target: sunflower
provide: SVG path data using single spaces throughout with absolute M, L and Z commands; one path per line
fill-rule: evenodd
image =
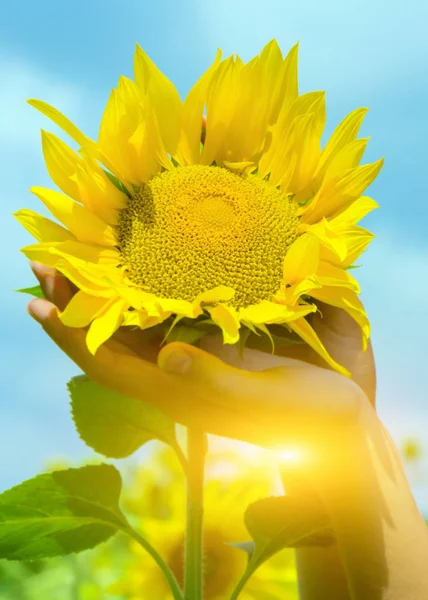
M 246 568 L 247 557 L 244 551 L 232 547 L 231 543 L 248 540 L 249 536 L 244 525 L 243 513 L 249 504 L 274 492 L 277 474 L 276 465 L 268 452 L 253 448 L 247 453 L 238 445 L 219 446 L 207 455 L 206 481 L 204 491 L 204 599 L 209 600 L 223 600 L 229 596 Z M 184 552 L 184 530 L 186 503 L 183 475 L 172 451 L 167 448 L 158 448 L 143 466 L 136 469 L 133 487 L 128 490 L 124 505 L 128 515 L 141 529 L 145 537 L 150 540 L 165 559 L 179 582 L 183 582 Z M 107 589 L 108 593 L 131 600 L 173 600 L 163 575 L 153 562 L 152 558 L 134 542 L 129 542 L 127 563 L 123 565 L 123 573 L 116 583 Z M 297 578 L 293 550 L 283 550 L 260 567 L 250 579 L 240 596 L 241 600 L 297 600 Z
M 222 331 L 224 344 L 240 343 L 249 333 L 270 336 L 272 326 L 311 345 L 335 370 L 348 374 L 327 352 L 306 317 L 317 310 L 316 300 L 345 309 L 360 325 L 364 350 L 369 336 L 369 322 L 358 296 L 360 286 L 348 270 L 374 236 L 355 224 L 378 204 L 362 194 L 379 173 L 383 160 L 359 166 L 368 139 L 356 139 L 367 108 L 354 109 L 337 127 L 323 149 L 320 142 L 326 120 L 324 91 L 298 94 L 296 45 L 284 59 L 274 39 L 246 65 L 237 55 L 222 60 L 220 50 L 212 66 L 201 76 L 182 103 L 174 85 L 162 74 L 141 48 L 137 47 L 134 64 L 135 81 L 122 76 L 112 92 L 103 115 L 97 141 L 91 140 L 56 109 L 39 100 L 28 101 L 63 129 L 80 147 L 78 154 L 52 133 L 42 132 L 43 153 L 49 174 L 63 193 L 38 187 L 31 188 L 61 225 L 30 210 L 20 210 L 15 216 L 39 242 L 22 249 L 27 258 L 58 269 L 75 284 L 79 290 L 59 317 L 69 327 L 87 327 L 87 345 L 92 354 L 122 326 L 147 329 L 163 324 L 169 336 L 179 321 L 198 326 L 208 324 Z

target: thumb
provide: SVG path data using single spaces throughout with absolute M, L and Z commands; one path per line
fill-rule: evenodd
M 252 350 L 245 350 L 242 365 L 248 365 L 251 371 L 228 364 L 219 358 L 199 348 L 179 342 L 173 342 L 164 347 L 158 355 L 158 367 L 186 382 L 187 386 L 200 396 L 208 398 L 216 403 L 240 411 L 247 416 L 257 417 L 258 422 L 274 422 L 279 418 L 284 424 L 284 416 L 291 427 L 304 423 L 307 427 L 312 422 L 319 427 L 320 419 L 338 421 L 354 419 L 364 394 L 360 388 L 352 381 L 331 370 L 322 368 L 302 361 L 283 357 L 280 358 L 282 366 L 278 366 L 278 357 Z M 236 359 L 231 359 L 226 349 L 225 354 L 234 365 L 239 364 Z M 260 369 L 260 364 L 268 368 L 270 363 L 274 368 Z

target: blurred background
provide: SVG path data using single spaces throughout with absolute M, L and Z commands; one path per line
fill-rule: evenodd
M 138 42 L 184 96 L 196 79 L 211 63 L 219 46 L 226 56 L 236 52 L 246 61 L 256 54 L 275 36 L 285 54 L 296 41 L 300 41 L 300 91 L 327 90 L 327 136 L 350 110 L 364 105 L 370 108 L 360 135 L 372 137 L 365 155 L 366 163 L 385 156 L 385 166 L 369 192 L 381 206 L 363 223 L 378 236 L 359 262 L 363 267 L 354 272 L 363 288 L 362 296 L 371 320 L 378 371 L 378 412 L 407 459 L 408 474 L 421 511 L 428 516 L 428 462 L 426 448 L 428 421 L 427 357 L 426 352 L 428 293 L 428 204 L 426 200 L 426 140 L 428 136 L 428 39 L 426 32 L 428 5 L 424 0 L 393 3 L 387 0 L 360 0 L 352 4 L 334 0 L 294 2 L 283 0 L 202 2 L 197 0 L 78 0 L 70 1 L 8 2 L 2 9 L 0 25 L 0 166 L 2 186 L 0 210 L 1 238 L 4 256 L 0 303 L 2 314 L 0 329 L 0 490 L 7 488 L 45 469 L 53 458 L 78 465 L 89 453 L 76 434 L 69 413 L 65 384 L 77 371 L 75 366 L 59 352 L 24 311 L 28 298 L 12 291 L 35 284 L 25 259 L 18 251 L 32 239 L 10 215 L 23 206 L 41 212 L 41 203 L 27 191 L 33 185 L 52 186 L 43 162 L 40 141 L 40 127 L 59 134 L 55 126 L 24 102 L 32 96 L 53 104 L 90 136 L 96 137 L 99 120 L 111 89 L 121 74 L 131 77 L 134 46 Z M 6 579 L 23 581 L 38 565 L 16 565 L 15 573 L 0 570 L 0 598 Z M 149 466 L 158 454 L 145 450 L 136 457 L 141 461 L 150 453 Z M 24 599 L 29 591 L 15 589 L 12 600 Z M 84 580 L 83 564 L 77 558 L 73 564 Z M 69 572 L 62 562 L 60 580 L 66 582 Z M 70 598 L 84 598 L 71 583 Z M 121 590 L 123 598 L 140 598 L 133 592 Z

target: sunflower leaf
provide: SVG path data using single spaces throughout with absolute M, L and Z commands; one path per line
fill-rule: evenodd
M 14 291 L 20 293 L 28 294 L 35 297 L 44 299 L 45 297 L 41 288 L 39 284 L 35 286 L 26 288 L 19 289 Z
M 105 174 L 114 186 L 120 191 L 130 197 L 130 195 L 128 191 L 122 182 L 114 175 L 110 172 L 104 169 L 103 170 Z
M 107 540 L 119 530 L 128 531 L 130 528 L 118 505 L 122 484 L 119 472 L 111 465 L 102 464 L 75 469 L 71 469 L 40 475 L 8 490 L 0 495 L 0 557 L 12 560 L 31 560 L 65 555 L 90 549 Z
M 207 334 L 203 329 L 199 329 L 186 325 L 176 325 L 168 334 L 166 339 L 167 343 L 179 341 L 189 344 L 194 344 Z
M 286 496 L 281 496 L 262 499 L 250 505 L 247 509 L 245 515 L 245 525 L 255 544 L 255 549 L 252 560 L 254 569 L 274 554 L 283 549 L 310 546 L 323 546 L 331 544 L 334 540 L 328 516 L 320 502 L 313 498 Z
M 291 548 L 311 546 L 323 546 L 330 545 L 334 540 L 334 536 L 330 526 L 328 516 L 320 502 L 313 498 L 287 496 L 263 498 L 247 507 L 244 518 L 246 527 L 252 538 L 253 542 L 234 544 L 234 546 L 249 553 L 249 560 L 246 571 L 237 585 L 230 599 L 235 600 L 251 576 L 265 561 L 278 552 L 286 548 Z
M 86 375 L 73 377 L 68 384 L 71 401 L 72 414 L 78 433 L 83 441 L 97 452 L 109 458 L 123 458 L 129 456 L 147 442 L 154 439 L 158 439 L 176 448 L 177 444 L 175 433 L 175 425 L 165 414 L 147 403 L 123 396 L 99 385 L 89 379 Z

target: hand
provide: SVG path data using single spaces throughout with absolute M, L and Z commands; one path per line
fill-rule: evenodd
M 313 324 L 329 351 L 352 372 L 359 385 L 322 366 L 322 359 L 306 345 L 291 346 L 287 356 L 276 356 L 249 349 L 244 352 L 244 361 L 240 361 L 235 348 L 223 345 L 217 336 L 202 339 L 202 344 L 207 351 L 177 342 L 169 344 L 159 352 L 160 338 L 145 341 L 142 332 L 122 329 L 93 356 L 87 351 L 84 330 L 65 327 L 58 318 L 57 309 L 63 310 L 74 293 L 73 287 L 62 275 L 45 266 L 33 264 L 32 268 L 48 300 L 32 300 L 28 310 L 60 348 L 93 380 L 120 393 L 157 405 L 176 421 L 185 425 L 196 424 L 211 433 L 266 445 L 282 443 L 284 439 L 300 442 L 330 435 L 331 428 L 356 422 L 362 409 L 368 404 L 363 389 L 374 403 L 375 379 L 371 348 L 362 354 L 360 332 L 354 321 L 343 312 L 328 306 L 321 306 L 322 316 L 315 316 Z M 265 369 L 262 373 L 250 372 Z
M 253 350 L 244 351 L 244 361 L 240 361 L 235 348 L 223 346 L 218 337 L 202 339 L 204 350 L 180 343 L 170 343 L 159 352 L 159 339 L 147 342 L 140 331 L 121 331 L 99 349 L 95 357 L 87 350 L 84 330 L 66 328 L 58 318 L 57 309 L 64 309 L 74 292 L 68 281 L 56 272 L 39 265 L 32 266 L 48 300 L 32 300 L 28 310 L 54 341 L 91 379 L 118 392 L 156 405 L 179 423 L 198 426 L 208 432 L 268 446 L 295 442 L 312 453 L 307 463 L 299 466 L 300 474 L 319 495 L 329 515 L 337 541 L 337 549 L 303 549 L 299 562 L 302 598 L 310 600 L 329 598 L 340 599 L 400 600 L 405 597 L 420 600 L 428 597 L 428 578 L 426 567 L 428 556 L 428 538 L 423 521 L 417 510 L 396 452 L 373 409 L 375 397 L 375 371 L 371 347 L 363 355 L 358 327 L 345 314 L 330 307 L 320 306 L 322 316 L 316 315 L 312 323 L 331 355 L 351 371 L 354 381 L 320 366 L 322 360 L 304 345 L 287 349 L 287 356 L 274 356 Z

